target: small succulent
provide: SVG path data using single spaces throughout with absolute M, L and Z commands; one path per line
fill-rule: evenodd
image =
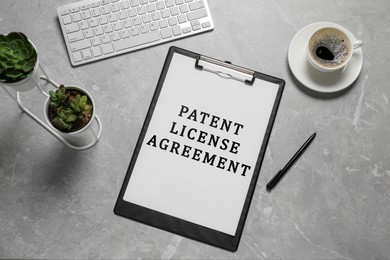
M 75 131 L 80 129 L 89 122 L 92 112 L 92 107 L 89 103 L 88 97 L 86 95 L 82 95 L 76 90 L 67 90 L 62 84 L 58 89 L 54 91 L 52 90 L 48 93 L 50 94 L 49 113 L 49 118 L 51 122 L 57 129 L 68 132 Z
M 37 59 L 37 53 L 35 49 L 24 34 L 19 32 L 12 32 L 7 35 L 0 34 L 0 83 L 11 83 L 16 82 L 28 77 L 33 70 Z

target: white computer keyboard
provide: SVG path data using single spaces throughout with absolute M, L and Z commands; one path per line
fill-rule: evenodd
M 207 2 L 206 0 L 94 0 L 85 0 L 62 6 L 57 8 L 58 17 L 72 66 L 75 66 L 133 51 L 207 31 L 212 30 L 214 26 Z

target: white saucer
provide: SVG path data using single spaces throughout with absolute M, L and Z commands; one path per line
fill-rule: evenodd
M 362 48 L 356 49 L 349 63 L 343 72 L 338 72 L 326 73 L 318 71 L 311 66 L 307 60 L 306 53 L 306 45 L 311 34 L 315 31 L 324 26 L 332 26 L 338 28 L 344 29 L 351 38 L 352 40 L 356 40 L 355 36 L 350 32 L 338 24 L 327 22 L 317 22 L 309 25 L 301 29 L 293 38 L 290 44 L 288 52 L 288 63 L 293 74 L 298 81 L 306 87 L 312 90 L 323 93 L 332 93 L 340 91 L 348 87 L 356 80 L 360 73 L 362 68 L 363 60 Z

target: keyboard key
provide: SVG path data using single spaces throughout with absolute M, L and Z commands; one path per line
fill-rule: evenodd
M 173 26 L 177 24 L 177 19 L 174 17 L 172 17 L 168 19 L 168 22 L 170 26 Z
M 165 8 L 165 5 L 164 1 L 158 1 L 156 4 L 157 11 L 158 10 L 160 10 Z
M 101 15 L 101 13 L 100 9 L 96 8 L 95 8 L 93 9 L 92 10 L 92 15 L 93 17 L 97 17 Z
M 128 14 L 130 18 L 136 16 L 137 14 L 137 12 L 135 8 L 133 8 L 129 10 L 128 13 Z
M 68 38 L 69 42 L 73 42 L 78 41 L 84 39 L 84 33 L 83 35 L 82 31 L 78 31 L 76 32 L 75 32 L 68 34 Z
M 118 22 L 112 24 L 115 31 L 121 30 L 123 27 L 122 28 L 122 24 L 119 20 Z
M 144 24 L 140 26 L 140 30 L 142 34 L 144 34 L 148 32 L 149 32 L 149 26 L 146 24 Z
M 72 21 L 72 20 L 70 15 L 67 15 L 62 18 L 63 20 L 63 24 L 65 24 L 65 25 L 73 22 Z
M 101 27 L 97 27 L 93 28 L 93 31 L 96 37 L 97 36 L 101 35 L 105 32 L 103 32 L 103 28 Z
M 100 45 L 102 43 L 100 37 L 93 37 L 91 40 L 92 45 L 95 46 Z
M 103 29 L 105 33 L 109 33 L 113 31 L 112 25 L 111 24 L 107 24 L 103 26 Z
M 190 10 L 189 9 L 188 5 L 184 4 L 186 5 L 181 5 L 179 8 L 181 13 L 186 13 Z
M 203 1 L 201 0 L 199 1 L 193 2 L 188 4 L 189 6 L 189 8 L 191 11 L 196 10 L 202 8 L 204 8 L 205 7 Z
M 174 1 L 172 0 L 165 0 L 165 3 L 166 7 L 170 8 L 170 7 L 174 6 Z
M 198 20 L 194 21 L 193 22 L 192 20 L 191 25 L 193 31 L 200 30 L 201 28 L 200 24 Z
M 70 13 L 69 9 L 65 8 L 66 9 L 62 9 L 60 12 L 61 15 L 66 15 Z
M 81 6 L 81 10 L 86 10 L 90 8 L 90 5 L 89 4 L 85 4 Z
M 160 12 L 162 18 L 166 18 L 170 16 L 170 13 L 168 9 L 165 9 Z
M 151 22 L 149 25 L 151 31 L 154 31 L 159 29 L 159 26 L 157 22 Z
M 127 1 L 123 1 L 120 3 L 122 11 L 123 10 L 128 9 L 130 6 L 129 2 L 126 0 Z
M 174 36 L 180 35 L 182 33 L 181 28 L 179 25 L 174 26 L 172 27 L 172 31 Z
M 84 33 L 86 38 L 90 38 L 94 36 L 92 29 L 88 28 L 90 29 L 84 30 Z
M 179 23 L 181 24 L 186 22 L 187 21 L 186 16 L 187 15 L 182 14 L 183 15 L 179 15 L 177 18 Z
M 100 47 L 102 47 L 102 52 L 105 54 L 113 53 L 114 51 L 112 43 L 106 43 L 108 44 L 104 44 Z
M 172 32 L 171 28 L 166 28 L 161 30 L 161 35 L 162 39 L 164 39 L 172 37 Z
M 80 29 L 84 30 L 90 27 L 89 26 L 89 25 L 87 21 L 81 21 L 79 24 Z
M 211 23 L 209 22 L 205 22 L 201 24 L 202 28 L 207 28 L 211 26 Z
M 115 3 L 111 5 L 111 8 L 112 12 L 116 12 L 120 11 L 121 8 L 120 7 L 119 3 Z
M 116 31 L 112 33 L 112 40 L 115 41 L 116 41 L 121 39 L 119 32 Z
M 90 59 L 92 58 L 92 54 L 90 50 L 88 49 L 84 49 L 86 50 L 82 50 L 81 53 L 84 59 L 85 60 Z
M 73 23 L 74 22 L 78 22 L 82 20 L 81 14 L 79 13 L 74 13 L 72 16 Z
M 126 19 L 128 20 L 123 21 L 123 27 L 126 28 L 130 28 L 132 25 L 132 23 L 130 19 Z
M 188 33 L 192 31 L 191 28 L 192 27 L 186 27 L 182 29 L 182 31 L 184 34 Z
M 127 12 L 123 10 L 124 11 L 120 11 L 118 17 L 119 15 L 119 19 L 122 20 L 127 18 L 128 16 L 127 17 Z
M 159 12 L 155 12 L 151 14 L 152 19 L 153 21 L 157 21 L 157 20 L 161 19 L 161 16 Z
M 91 47 L 91 43 L 89 39 L 83 39 L 85 40 L 81 40 L 76 42 L 71 43 L 70 46 L 71 51 L 73 52 L 83 49 Z
M 147 11 L 146 12 L 146 7 L 144 6 L 138 6 L 137 9 L 137 13 L 140 15 L 142 15 L 146 13 Z
M 100 47 L 94 47 L 91 49 L 94 57 L 98 57 L 102 55 L 102 53 Z
M 101 25 L 103 25 L 108 23 L 108 20 L 107 16 L 103 16 L 99 17 L 100 26 Z
M 74 7 L 70 9 L 71 14 L 72 13 L 75 13 L 79 11 L 81 9 L 78 7 Z
M 175 7 L 170 8 L 170 12 L 172 16 L 175 16 L 179 14 L 180 12 L 179 13 L 179 8 L 175 6 Z
M 139 29 L 138 27 L 134 27 L 130 29 L 130 32 L 132 36 L 135 36 L 140 34 Z
M 133 19 L 132 21 L 134 26 L 136 26 L 142 24 L 142 19 L 138 16 L 134 18 Z
M 167 20 L 163 19 L 165 20 L 160 20 L 159 23 L 160 28 L 164 28 L 168 26 L 168 24 Z
M 127 38 L 120 41 L 114 42 L 115 48 L 118 51 L 130 48 L 148 43 L 153 42 L 160 40 L 160 36 L 157 30 L 146 34 L 143 34 L 139 36 Z
M 106 6 L 101 7 L 101 10 L 102 14 L 107 14 L 111 13 L 111 10 L 109 6 L 108 5 L 104 5 Z
M 99 23 L 97 19 L 96 18 L 92 18 L 94 19 L 89 20 L 89 23 L 90 27 L 95 27 L 99 25 Z
M 151 21 L 151 17 L 150 14 L 146 14 L 142 16 L 142 19 L 143 23 L 149 23 Z
M 207 14 L 206 9 L 200 9 L 198 10 L 193 12 L 187 13 L 187 17 L 188 21 L 190 21 L 202 18 L 207 17 Z
M 139 1 L 137 0 L 130 0 L 130 3 L 131 7 L 135 7 L 139 5 Z
M 73 24 L 66 25 L 65 28 L 66 33 L 68 33 L 68 34 L 79 30 L 79 27 L 77 23 L 71 23 Z
M 109 35 L 107 34 L 106 34 L 102 36 L 102 41 L 103 43 L 107 43 L 111 42 L 111 39 Z
M 74 62 L 78 62 L 82 61 L 82 56 L 80 52 L 76 52 L 72 54 Z
M 153 4 L 148 4 L 147 6 L 147 10 L 148 12 L 152 12 L 156 11 L 156 7 L 155 4 L 151 3 Z
M 126 29 L 124 30 L 123 30 L 119 33 L 121 33 L 121 37 L 123 38 L 127 38 L 130 37 L 130 34 L 128 30 Z
M 117 15 L 114 13 L 112 13 L 108 15 L 108 18 L 111 23 L 116 22 L 118 19 Z
M 83 19 L 85 20 L 91 18 L 91 12 L 88 10 L 85 11 L 81 13 Z

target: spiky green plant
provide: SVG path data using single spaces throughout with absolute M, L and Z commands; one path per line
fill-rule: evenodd
M 37 59 L 37 53 L 35 49 L 24 34 L 19 32 L 12 32 L 7 35 L 0 34 L 0 83 L 11 83 L 16 82 L 28 77 L 33 70 Z
M 68 91 L 62 84 L 58 89 L 54 91 L 52 90 L 48 93 L 50 94 L 49 113 L 49 118 L 52 124 L 58 129 L 66 132 L 75 131 L 80 129 L 89 122 L 92 112 L 92 105 L 89 104 L 88 97 L 79 93 L 73 93 L 74 91 Z

